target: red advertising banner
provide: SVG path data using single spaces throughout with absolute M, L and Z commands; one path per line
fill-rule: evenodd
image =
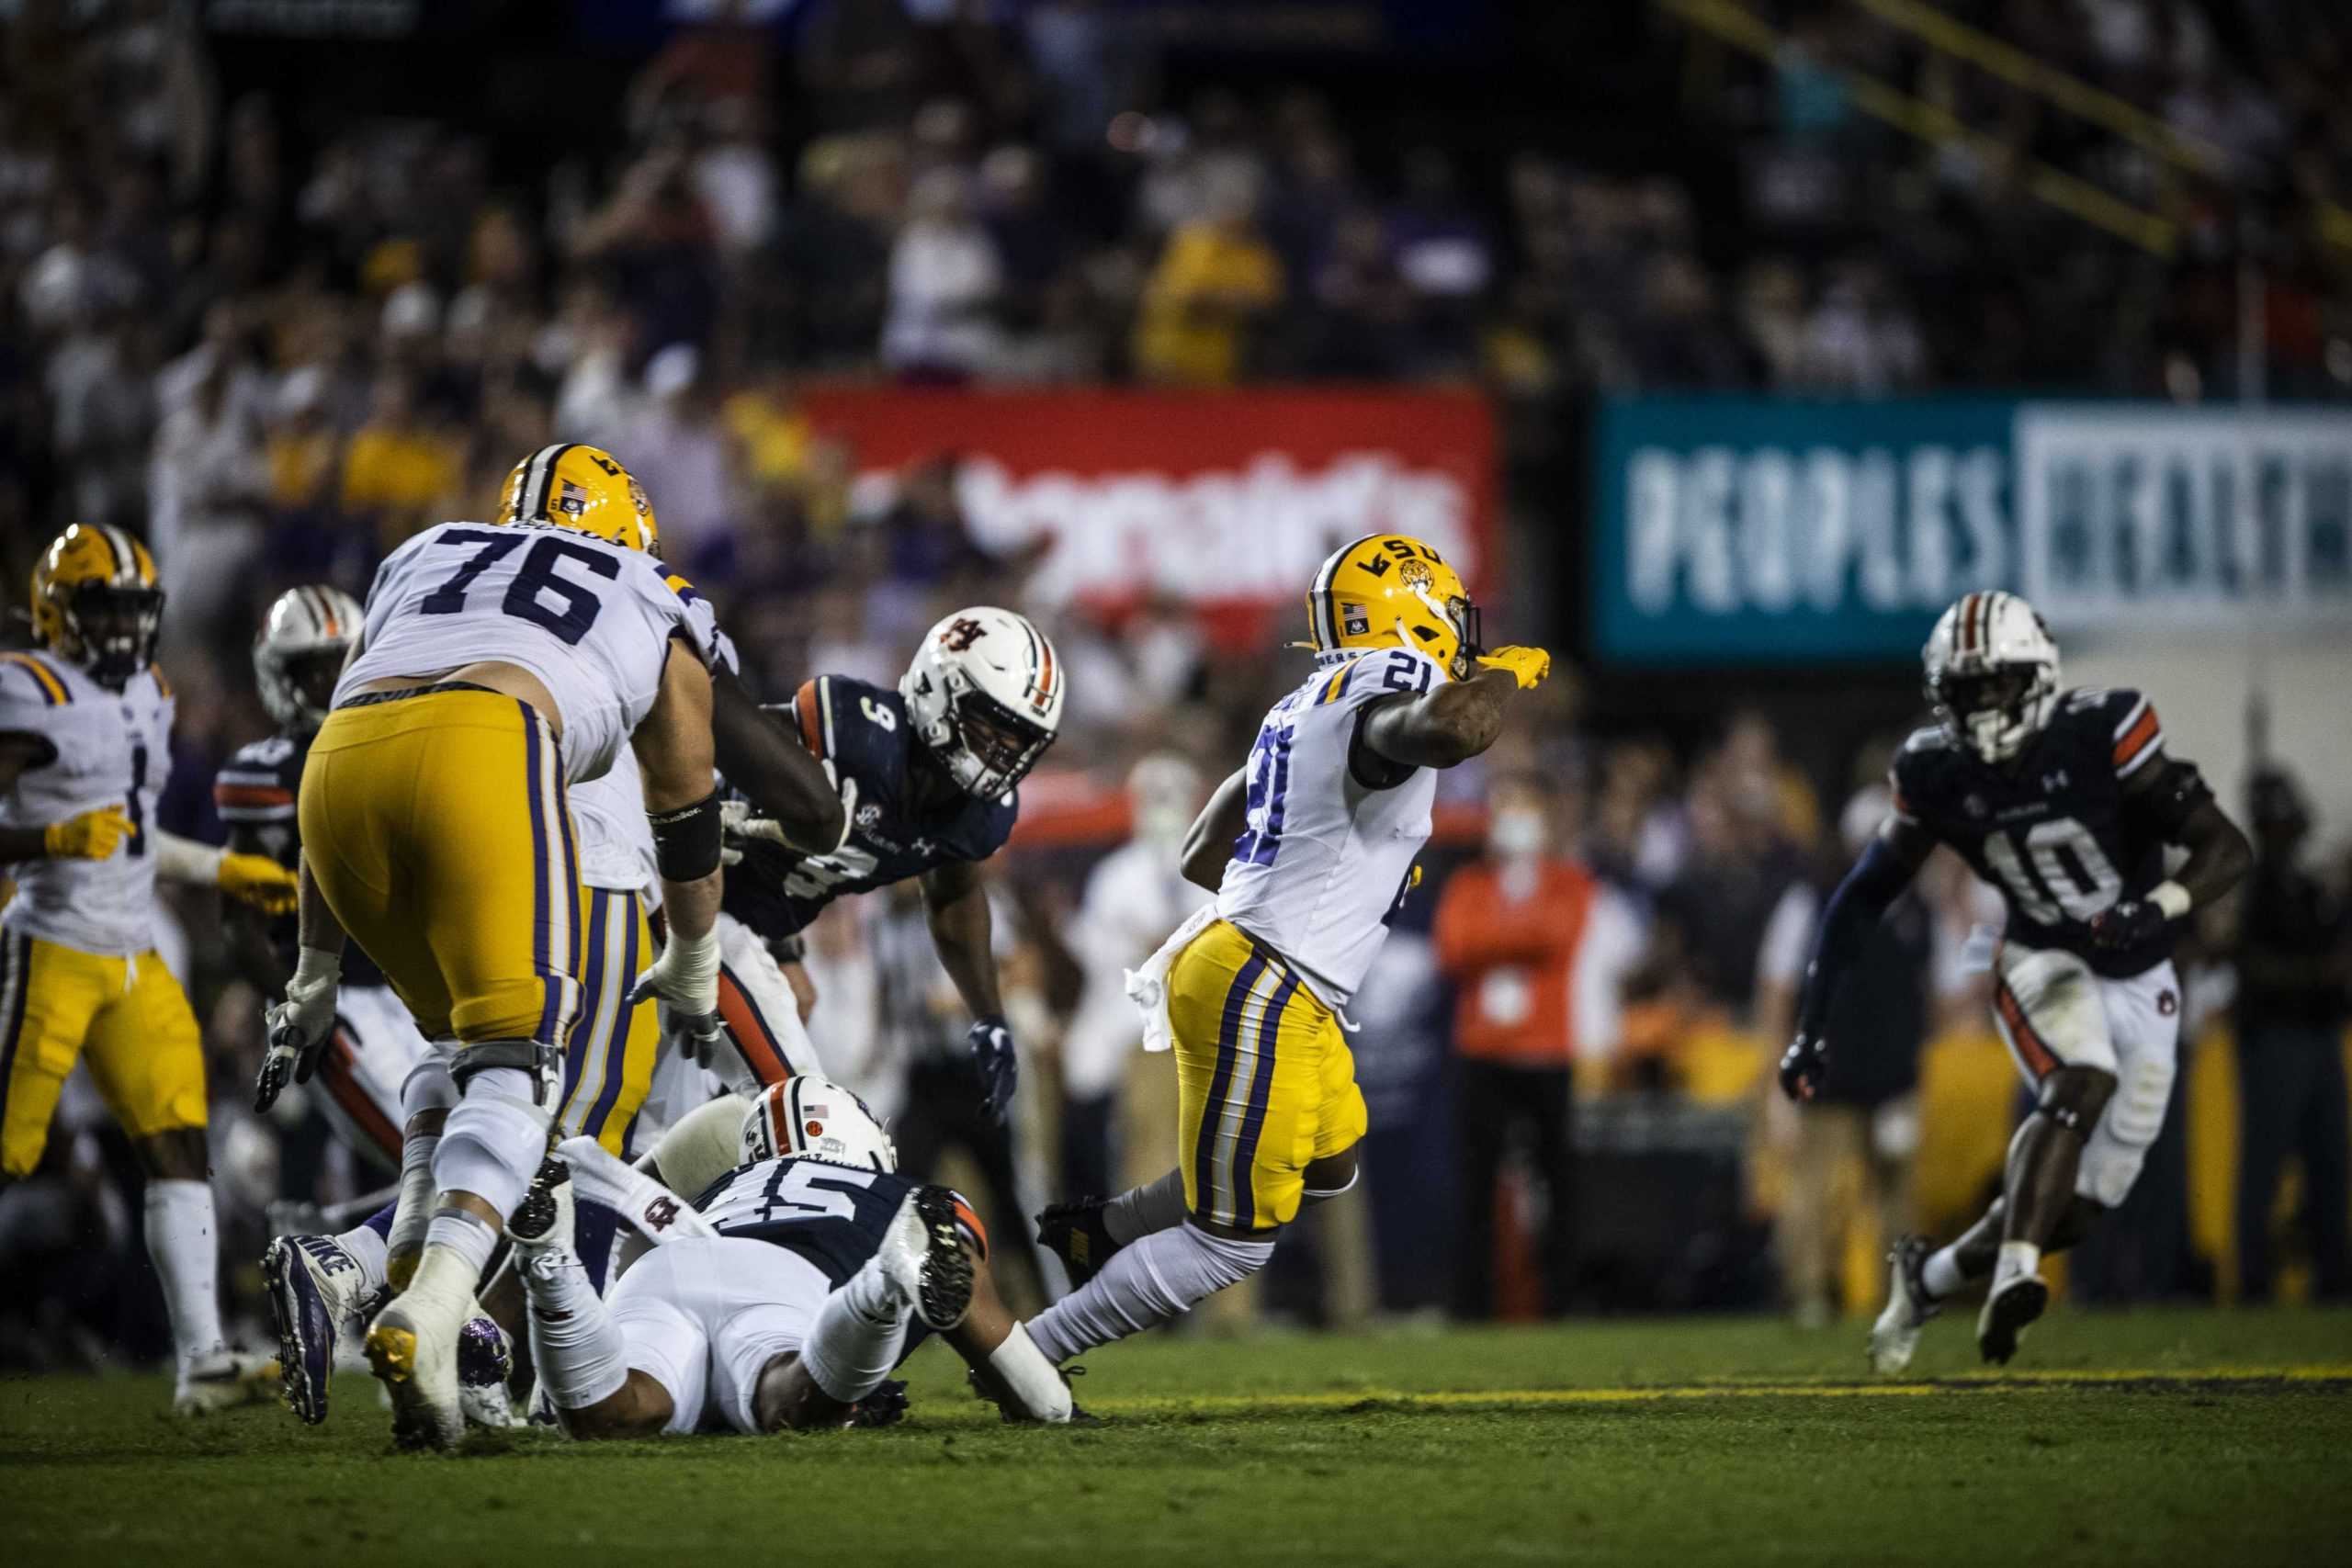
M 1123 603 L 1161 594 L 1209 608 L 1260 608 L 1295 602 L 1329 550 L 1360 535 L 1390 529 L 1424 537 L 1446 555 L 1477 593 L 1499 581 L 1497 436 L 1487 403 L 1475 394 L 1429 391 L 1259 389 L 1197 393 L 1089 389 L 1001 390 L 840 386 L 812 389 L 802 408 L 818 430 L 849 444 L 862 484 L 885 485 L 909 464 L 954 456 L 966 519 L 982 547 L 1002 554 L 1053 542 L 1028 590 L 1044 603 Z

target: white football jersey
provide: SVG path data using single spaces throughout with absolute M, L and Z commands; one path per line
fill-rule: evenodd
M 175 703 L 170 689 L 153 668 L 133 677 L 118 694 L 62 658 L 40 652 L 0 654 L 0 732 L 35 736 L 54 752 L 49 761 L 25 770 L 0 800 L 0 826 L 43 827 L 107 805 L 120 805 L 132 824 L 132 833 L 105 860 L 38 858 L 5 869 L 17 885 L 0 925 L 84 953 L 111 956 L 134 956 L 154 946 L 154 861 L 151 839 L 158 801 L 168 775 Z
M 717 629 L 709 603 L 650 556 L 578 532 L 543 525 L 450 523 L 430 528 L 406 542 L 382 564 L 368 598 L 361 650 L 337 682 L 337 704 L 368 682 L 391 677 L 433 677 L 479 660 L 506 661 L 529 671 L 547 686 L 560 712 L 566 777 L 573 783 L 601 776 L 654 703 L 671 639 L 679 636 L 707 665 L 716 656 Z
M 658 896 L 657 865 L 651 829 L 644 805 L 640 772 L 633 750 L 625 743 L 616 750 L 611 768 L 598 778 L 569 786 L 567 793 L 576 831 L 581 880 L 588 886 Z
M 1363 705 L 1390 694 L 1423 693 L 1448 678 L 1435 660 L 1402 648 L 1365 650 L 1329 660 L 1267 714 L 1247 763 L 1247 821 L 1222 877 L 1217 905 L 1219 916 L 1282 953 L 1326 1004 L 1340 1010 L 1362 983 L 1386 934 L 1386 920 L 1405 892 L 1416 856 L 1430 832 L 1435 778 L 1430 769 L 1413 769 L 1395 784 L 1380 788 L 1358 777 L 1350 758 Z M 1377 768 L 1383 760 L 1366 753 L 1366 763 Z

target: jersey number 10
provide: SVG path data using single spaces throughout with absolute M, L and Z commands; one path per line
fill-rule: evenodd
M 1984 843 L 1984 854 L 2022 911 L 2038 925 L 2055 925 L 2063 917 L 2084 923 L 2115 905 L 2122 890 L 2122 879 L 2088 830 L 2073 818 L 2059 818 L 2036 824 L 2023 834 L 2024 848 L 2032 863 L 2030 871 L 2007 830 L 1989 832 Z

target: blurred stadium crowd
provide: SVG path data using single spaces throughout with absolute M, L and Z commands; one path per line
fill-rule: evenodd
M 1539 434 L 1561 400 L 1629 388 L 1883 394 L 1920 388 L 2050 386 L 2192 400 L 2233 386 L 2242 226 L 2267 236 L 2267 358 L 2273 393 L 2352 394 L 2351 253 L 2323 227 L 2352 192 L 2352 21 L 2318 0 L 2208 6 L 2179 0 L 1987 0 L 1949 6 L 2240 165 L 2251 200 L 2219 203 L 2129 145 L 2081 142 L 1992 75 L 1960 72 L 1849 6 L 1759 5 L 1793 42 L 1769 62 L 1657 38 L 1685 91 L 1654 107 L 1722 141 L 1738 180 L 1722 211 L 1677 177 L 1585 168 L 1546 151 L 1388 144 L 1307 87 L 1163 99 L 1152 42 L 1115 6 L 848 1 L 814 7 L 790 52 L 729 6 L 673 33 L 628 90 L 624 145 L 511 182 L 480 136 L 417 119 L 297 124 L 270 96 L 220 92 L 189 6 L 17 6 L 0 108 L 0 564 L 20 583 L 36 544 L 75 517 L 131 525 L 154 543 L 171 596 L 164 660 L 181 696 L 169 826 L 217 840 L 209 782 L 229 750 L 265 730 L 244 658 L 256 609 L 293 581 L 365 586 L 377 558 L 419 525 L 485 513 L 510 463 L 557 434 L 620 452 L 650 491 L 673 559 L 717 601 L 758 687 L 778 697 L 817 670 L 894 681 L 917 632 L 950 603 L 1023 601 L 1031 558 L 991 557 L 964 528 L 949 454 L 873 488 L 796 396 L 812 377 L 962 382 L 1451 381 L 1487 388 Z M 1541 721 L 1447 783 L 1439 854 L 1363 1007 L 1363 1073 L 1374 1116 L 1368 1214 L 1325 1221 L 1266 1293 L 1301 1315 L 1787 1303 L 1810 1318 L 1871 1299 L 1880 1224 L 1966 1214 L 1996 1173 L 2015 1085 L 1962 952 L 1986 906 L 1956 863 L 1939 866 L 1888 938 L 1884 1045 L 1845 1112 L 1802 1131 L 1763 1088 L 1822 894 L 1878 810 L 1889 734 L 1841 773 L 1809 775 L 1760 713 L 1720 713 L 1701 735 L 1597 734 L 1566 680 Z M 1173 1093 L 1134 1065 L 1117 977 L 1184 914 L 1170 840 L 1292 668 L 1149 604 L 1110 619 L 1073 606 L 1049 622 L 1071 667 L 1071 716 L 1001 874 L 1028 1055 L 1018 1201 L 1150 1173 Z M 136 1231 L 119 1138 L 86 1095 L 48 1176 L 0 1201 L 5 1359 L 84 1358 L 108 1342 L 154 1343 L 148 1293 L 113 1288 L 144 1260 L 78 1239 Z M 215 1153 L 232 1260 L 255 1255 L 269 1199 L 337 1200 L 379 1184 L 298 1111 L 263 1124 L 242 1111 L 257 1052 L 258 997 L 228 972 L 209 910 L 185 907 L 183 944 L 216 1065 Z M 961 1038 L 912 912 L 877 897 L 819 929 L 820 1046 L 881 1105 L 904 1110 L 913 1070 Z M 2199 1290 L 2230 1217 L 2195 1210 L 2178 1133 L 2174 1179 L 2143 1184 L 2155 1217 L 2130 1255 L 2077 1267 L 2119 1294 Z M 2160 259 L 2017 195 L 2026 158 L 2085 171 L 2177 215 L 2185 243 Z M 1853 70 L 1997 128 L 2004 156 L 1908 141 L 1857 110 Z M 2227 936 L 2190 1004 L 2226 1023 Z M 1132 774 L 1132 811 L 1057 810 Z M 1857 1217 L 1769 1234 L 1794 1190 L 1798 1212 Z

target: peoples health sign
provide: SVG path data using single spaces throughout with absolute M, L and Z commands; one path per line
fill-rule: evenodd
M 1971 589 L 2003 586 L 2029 595 L 2061 634 L 2129 629 L 2165 634 L 2244 628 L 2248 617 L 2322 635 L 2352 633 L 2352 412 L 2186 410 L 2155 405 L 1959 400 L 1851 403 L 1665 397 L 1607 403 L 1596 425 L 1595 644 L 1601 656 L 1626 663 L 1688 664 L 1911 658 L 1945 605 Z

